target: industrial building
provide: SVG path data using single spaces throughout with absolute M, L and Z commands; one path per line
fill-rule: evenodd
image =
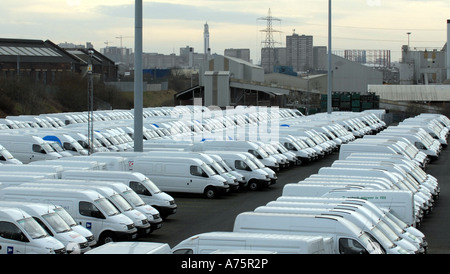
M 0 77 L 10 78 L 8 79 L 26 77 L 45 84 L 51 84 L 60 77 L 63 73 L 76 73 L 84 75 L 87 69 L 89 55 L 86 48 L 64 49 L 50 41 L 22 39 L 0 39 Z M 93 49 L 92 64 L 93 62 L 93 72 L 104 81 L 117 81 L 117 68 L 113 61 Z
M 207 63 L 207 67 L 202 69 L 203 73 L 200 74 L 200 84 L 187 90 L 179 92 L 175 96 L 175 105 L 184 104 L 192 104 L 200 102 L 205 106 L 217 106 L 223 108 L 230 106 L 244 105 L 265 106 L 286 106 L 286 98 L 290 92 L 288 89 L 281 88 L 266 84 L 265 81 L 264 69 L 238 58 L 218 55 L 214 55 L 211 60 Z

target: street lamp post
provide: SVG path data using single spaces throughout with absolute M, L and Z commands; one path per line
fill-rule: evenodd
M 331 16 L 332 11 L 331 0 L 329 0 L 328 7 L 328 72 L 327 103 L 327 110 L 328 114 L 332 114 L 332 26 L 332 14 Z
M 89 154 L 91 154 L 94 152 L 93 149 L 93 117 L 93 64 L 92 59 L 94 52 L 91 48 L 88 51 L 88 66 L 87 70 L 88 78 L 88 136 Z
M 143 152 L 143 80 L 142 59 L 143 51 L 142 46 L 143 42 L 142 41 L 143 22 L 142 0 L 135 0 L 135 49 L 134 88 L 134 152 Z

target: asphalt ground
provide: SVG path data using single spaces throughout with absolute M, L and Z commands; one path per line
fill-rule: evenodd
M 147 237 L 138 239 L 140 241 L 146 241 L 168 243 L 172 248 L 186 238 L 200 233 L 218 231 L 232 231 L 236 215 L 246 211 L 252 211 L 256 208 L 276 199 L 281 195 L 284 185 L 288 183 L 295 183 L 311 175 L 316 174 L 321 167 L 330 166 L 338 157 L 338 151 L 322 159 L 305 165 L 290 168 L 277 172 L 278 180 L 276 184 L 267 189 L 252 191 L 245 190 L 237 193 L 233 192 L 215 199 L 208 199 L 200 195 L 194 195 L 170 193 L 174 198 L 178 206 L 178 212 L 165 220 L 161 229 L 155 231 Z M 426 217 L 420 229 L 425 235 L 429 243 L 428 254 L 450 254 L 450 204 L 449 200 L 450 192 L 449 180 L 450 166 L 450 149 L 445 149 L 438 160 L 428 165 L 425 171 L 437 178 L 441 188 L 441 194 L 436 206 L 432 213 Z

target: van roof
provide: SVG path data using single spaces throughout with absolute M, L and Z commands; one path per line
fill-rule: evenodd
M 140 160 L 141 159 L 146 160 L 150 160 L 156 162 L 160 161 L 161 162 L 170 162 L 175 163 L 175 159 L 176 160 L 180 162 L 183 162 L 199 164 L 199 165 L 205 162 L 201 160 L 196 158 L 175 157 L 169 157 L 171 156 L 165 157 L 158 157 L 156 160 L 154 157 L 150 156 L 143 156 L 136 159 L 135 158 L 135 162 Z
M 279 213 L 273 213 L 251 212 L 243 212 L 237 216 L 259 216 L 264 217 L 264 219 L 269 221 L 271 217 L 272 218 L 283 218 L 289 221 L 290 224 L 295 224 L 295 220 L 300 219 L 308 219 L 315 220 L 319 219 L 323 220 L 336 221 L 355 233 L 355 235 L 359 235 L 362 230 L 357 226 L 353 223 L 347 220 L 342 217 L 330 215 L 306 214 L 301 214 Z M 277 223 L 280 221 L 274 221 L 271 223 Z M 336 222 L 331 222 L 334 223 Z
M 40 215 L 53 212 L 54 205 L 50 204 L 27 202 L 7 201 L 0 201 L 0 206 L 14 207 L 17 208 L 24 210 L 28 213 L 30 209 Z
M 67 188 L 62 188 L 58 189 L 47 187 L 41 187 L 35 186 L 37 187 L 32 186 L 28 187 L 24 186 L 10 186 L 0 190 L 0 193 L 4 194 L 13 193 L 19 193 L 22 195 L 45 196 L 52 195 L 58 199 L 58 197 L 73 197 L 77 195 L 83 196 L 88 198 L 92 200 L 95 200 L 99 198 L 104 198 L 104 196 L 97 192 L 93 190 L 83 189 L 74 189 L 69 187 Z
M 323 239 L 323 237 L 319 236 L 287 234 L 283 234 L 261 233 L 237 232 L 214 231 L 216 232 L 208 232 L 199 234 L 192 236 L 187 239 L 194 239 L 199 237 L 206 238 L 233 239 L 240 239 L 242 240 L 251 238 L 254 239 L 281 239 L 293 241 L 291 240 L 299 240 L 311 242 L 311 241 L 315 241 Z
M 7 216 L 12 219 L 17 220 L 25 218 L 31 217 L 28 213 L 15 207 L 8 207 L 0 206 L 0 215 Z

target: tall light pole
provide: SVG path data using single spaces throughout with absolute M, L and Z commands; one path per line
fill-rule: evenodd
M 143 41 L 142 37 L 143 35 L 143 9 L 142 0 L 135 0 L 135 56 L 134 61 L 135 65 L 134 72 L 135 76 L 134 77 L 134 152 L 143 152 L 143 72 L 142 65 L 143 45 L 142 47 Z
M 328 114 L 332 114 L 332 14 L 331 16 L 332 11 L 331 0 L 329 0 L 328 7 L 328 72 L 327 103 L 327 110 Z
M 94 152 L 93 149 L 94 145 L 93 144 L 93 112 L 93 64 L 92 59 L 94 52 L 91 48 L 88 51 L 88 65 L 87 69 L 88 79 L 88 136 L 89 154 L 91 154 Z

